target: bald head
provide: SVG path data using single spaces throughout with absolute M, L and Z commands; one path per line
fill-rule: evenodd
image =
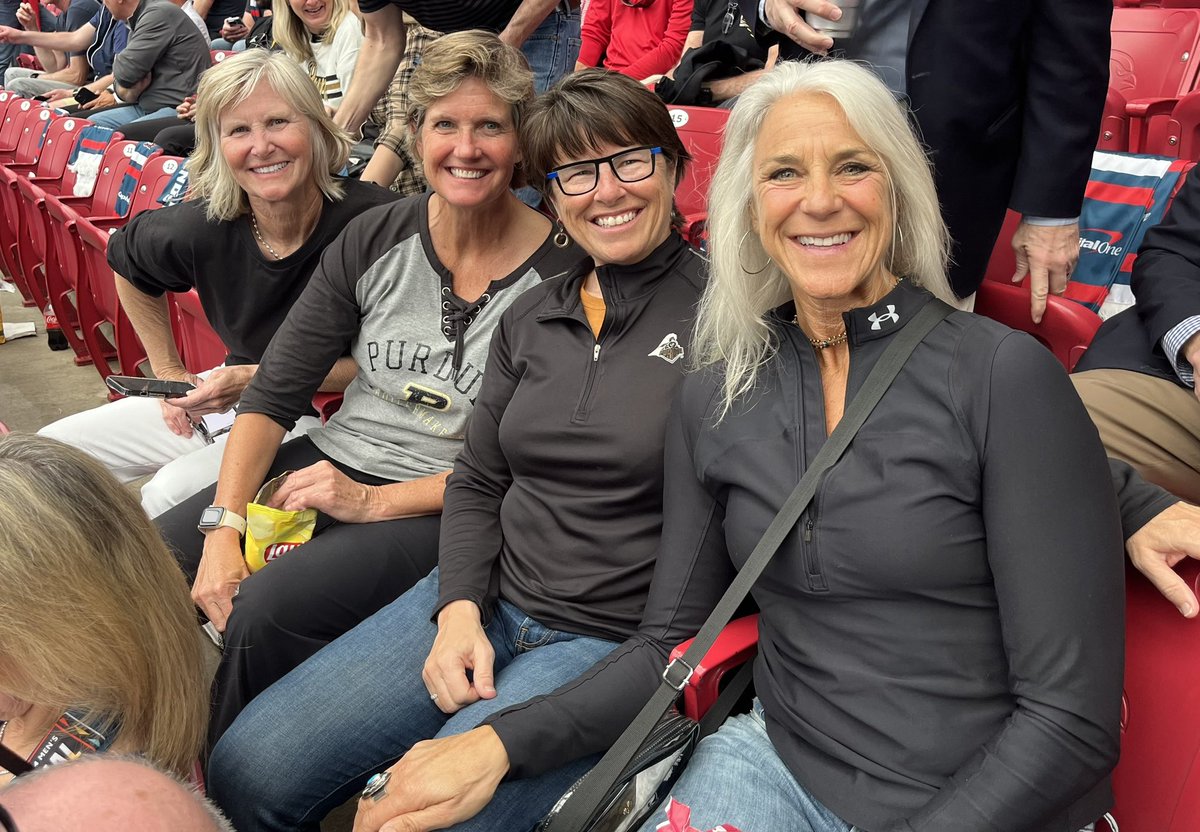
M 232 832 L 232 827 L 198 794 L 169 776 L 138 760 L 100 755 L 89 755 L 76 761 L 39 770 L 16 780 L 0 792 L 0 804 L 6 808 L 21 832 L 212 832 Z

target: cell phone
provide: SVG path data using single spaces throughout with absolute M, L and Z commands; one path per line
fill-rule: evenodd
M 230 27 L 237 26 L 242 24 L 242 17 L 227 17 L 224 22 L 226 26 Z
M 115 392 L 124 396 L 176 398 L 186 395 L 195 388 L 190 382 L 173 381 L 151 378 L 110 375 L 105 380 L 107 386 Z
M 75 91 L 74 98 L 78 104 L 85 104 L 91 102 L 100 96 L 96 93 L 86 87 L 82 87 Z

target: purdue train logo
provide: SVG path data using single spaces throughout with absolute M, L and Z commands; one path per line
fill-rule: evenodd
M 650 357 L 658 357 L 670 364 L 673 364 L 684 356 L 684 350 L 678 340 L 676 333 L 668 333 L 656 348 L 647 355 Z

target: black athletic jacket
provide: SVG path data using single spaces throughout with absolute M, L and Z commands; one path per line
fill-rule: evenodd
M 488 617 L 497 594 L 540 622 L 556 629 L 620 641 L 636 631 L 648 589 L 662 523 L 664 427 L 687 363 L 694 308 L 702 288 L 704 261 L 674 233 L 644 260 L 633 266 L 608 265 L 596 269 L 607 309 L 598 340 L 593 336 L 580 300 L 581 283 L 593 268 L 589 260 L 572 273 L 527 290 L 504 314 L 492 339 L 487 371 L 461 453 L 447 482 L 441 528 L 439 608 L 456 599 L 474 600 Z

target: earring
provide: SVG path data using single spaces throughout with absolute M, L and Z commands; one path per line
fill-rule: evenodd
M 553 238 L 553 242 L 555 246 L 561 249 L 568 247 L 571 243 L 571 239 L 567 234 L 561 220 L 556 220 L 557 229 Z
M 742 236 L 739 242 L 738 251 L 738 263 L 744 272 L 750 275 L 758 275 L 765 271 L 772 263 L 772 259 L 769 254 L 766 261 L 761 267 L 756 270 L 747 269 L 742 260 L 742 253 L 746 239 L 750 232 L 747 230 Z

